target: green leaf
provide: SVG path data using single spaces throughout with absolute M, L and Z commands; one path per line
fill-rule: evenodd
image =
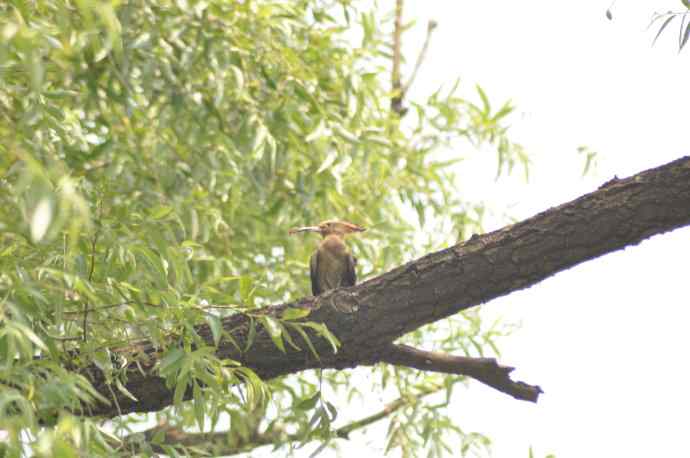
M 329 418 L 331 422 L 335 421 L 338 415 L 338 412 L 335 406 L 331 403 L 327 401 L 326 403 L 326 407 L 328 411 L 330 417 Z
M 483 114 L 488 115 L 491 111 L 490 103 L 486 94 L 479 84 L 476 84 L 476 89 L 481 99 L 483 107 Z
M 206 320 L 212 333 L 214 344 L 217 347 L 219 343 L 222 336 L 223 329 L 222 324 L 220 318 L 215 315 L 207 314 L 206 316 Z
M 337 350 L 340 345 L 340 343 L 336 336 L 331 333 L 324 324 L 320 323 L 307 322 L 302 325 L 308 327 L 309 327 L 315 330 L 318 334 L 326 339 L 330 343 L 334 353 L 337 353 Z
M 301 400 L 295 407 L 298 410 L 303 411 L 307 411 L 312 409 L 315 407 L 321 396 L 321 392 L 319 391 L 312 396 L 306 399 Z
M 652 45 L 654 45 L 659 37 L 663 31 L 670 23 L 676 16 L 675 14 L 671 14 L 662 24 L 657 33 L 653 41 Z
M 690 38 L 690 20 L 685 27 L 685 28 L 684 32 L 681 28 L 681 38 L 679 46 L 679 51 L 681 51 L 687 43 L 689 38 Z
M 176 380 L 173 401 L 175 406 L 180 406 L 184 398 L 189 382 L 189 377 L 180 377 Z
M 309 348 L 312 354 L 313 354 L 317 361 L 320 361 L 320 358 L 308 335 L 302 328 L 299 324 L 288 323 L 291 327 L 299 333 Z
M 254 283 L 251 277 L 246 276 L 242 276 L 239 281 L 239 291 L 241 300 L 248 306 L 253 305 L 253 301 Z
M 320 138 L 325 133 L 326 129 L 326 125 L 324 121 L 324 119 L 321 119 L 314 130 L 308 135 L 306 136 L 304 140 L 306 143 L 310 143 L 316 139 Z
M 269 134 L 268 130 L 263 124 L 259 124 L 255 127 L 253 140 L 251 150 L 251 154 L 254 161 L 259 161 L 263 157 L 265 150 L 264 146 L 265 146 Z
M 301 348 L 297 345 L 295 343 L 292 338 L 292 337 L 287 329 L 282 323 L 278 322 L 278 323 L 281 328 L 281 334 L 284 339 L 293 349 L 297 351 L 301 351 Z
M 254 319 L 250 318 L 249 330 L 248 332 L 246 344 L 244 351 L 245 352 L 247 352 L 251 347 L 255 339 L 256 333 L 256 324 Z
M 159 374 L 163 377 L 168 377 L 176 373 L 180 368 L 183 360 L 186 354 L 183 349 L 176 347 L 168 350 L 165 354 L 160 360 L 159 367 Z
M 46 234 L 50 226 L 53 219 L 53 206 L 49 198 L 45 197 L 36 205 L 31 218 L 31 237 L 34 242 L 38 242 L 42 240 Z
M 122 383 L 120 379 L 116 377 L 115 379 L 115 383 L 118 390 L 119 391 L 134 402 L 138 402 L 138 399 L 129 391 L 126 388 Z
M 243 91 L 245 82 L 244 81 L 244 77 L 242 72 L 237 66 L 231 65 L 230 68 L 233 74 L 234 80 L 235 78 L 236 89 L 238 93 L 242 92 Z
M 284 353 L 286 352 L 282 336 L 282 328 L 277 320 L 271 317 L 267 316 L 261 316 L 261 320 L 277 348 L 278 348 Z
M 307 316 L 311 313 L 311 309 L 307 308 L 290 307 L 284 310 L 281 316 L 281 319 L 287 321 L 293 320 L 297 320 L 303 318 Z
M 157 206 L 152 209 L 149 213 L 149 215 L 152 219 L 157 220 L 163 219 L 171 213 L 173 212 L 173 208 L 170 206 Z
M 316 174 L 318 174 L 329 168 L 334 163 L 338 156 L 338 152 L 334 150 L 333 150 L 328 153 L 328 154 L 326 158 L 322 163 L 318 169 L 317 168 Z
M 205 409 L 205 400 L 200 388 L 198 384 L 195 381 L 193 384 L 193 405 L 195 417 L 196 422 L 199 429 L 202 433 L 204 431 Z

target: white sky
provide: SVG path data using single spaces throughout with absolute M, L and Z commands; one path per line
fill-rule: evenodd
M 529 185 L 517 173 L 515 179 L 494 183 L 495 164 L 481 153 L 460 168 L 466 198 L 485 201 L 491 209 L 505 208 L 519 220 L 590 191 L 615 175 L 624 177 L 689 154 L 688 103 L 690 96 L 690 50 L 677 54 L 678 25 L 671 24 L 654 47 L 649 46 L 659 24 L 646 30 L 653 11 L 679 10 L 681 1 L 619 1 L 612 7 L 614 21 L 604 18 L 609 2 L 496 1 L 466 2 L 449 1 L 406 2 L 405 20 L 417 19 L 417 26 L 404 37 L 408 60 L 413 61 L 424 38 L 426 21 L 431 17 L 439 22 L 425 63 L 413 90 L 420 97 L 460 75 L 468 95 L 478 81 L 496 105 L 508 97 L 518 106 L 512 136 L 525 146 L 534 162 Z M 455 396 L 456 421 L 464 430 L 483 432 L 492 438 L 495 457 L 527 457 L 530 444 L 539 458 L 553 452 L 558 457 L 690 457 L 690 434 L 687 429 L 690 406 L 688 351 L 690 344 L 687 286 L 690 231 L 687 227 L 571 269 L 530 288 L 484 305 L 485 313 L 523 324 L 521 329 L 502 342 L 502 362 L 516 366 L 515 378 L 540 385 L 545 391 L 537 405 L 516 400 L 475 383 Z M 578 145 L 586 145 L 599 152 L 599 166 L 595 174 L 581 180 L 582 158 L 575 153 Z M 504 225 L 497 220 L 489 223 L 489 231 Z

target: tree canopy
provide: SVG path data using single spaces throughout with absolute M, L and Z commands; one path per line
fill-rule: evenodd
M 312 346 L 315 334 L 338 348 L 338 336 L 298 312 L 277 317 L 254 314 L 258 307 L 307 295 L 308 259 L 313 243 L 288 238 L 287 229 L 333 217 L 350 220 L 369 228 L 366 237 L 352 239 L 361 277 L 371 277 L 433 248 L 446 246 L 479 231 L 483 207 L 456 197 L 451 168 L 479 143 L 490 143 L 497 150 L 499 173 L 527 160 L 522 149 L 509 139 L 505 122 L 512 110 L 510 103 L 494 108 L 482 88 L 470 92 L 451 80 L 425 100 L 409 100 L 405 117 L 391 108 L 390 64 L 392 20 L 366 2 L 338 1 L 99 1 L 39 0 L 34 2 L 12 1 L 0 5 L 0 314 L 0 428 L 8 433 L 3 449 L 12 456 L 130 456 L 132 452 L 234 453 L 266 444 L 296 446 L 315 440 L 327 447 L 356 429 L 385 418 L 389 424 L 385 447 L 440 456 L 458 437 L 464 451 L 487 444 L 487 439 L 463 430 L 449 420 L 443 407 L 460 378 L 383 365 L 361 372 L 317 370 L 264 382 L 240 362 L 217 357 L 214 346 L 228 337 L 220 325 L 223 316 L 251 317 L 251 332 L 269 334 L 278 349 Z M 113 393 L 128 396 L 125 366 L 141 364 L 151 355 L 116 352 L 144 339 L 153 344 L 159 360 L 154 369 L 174 392 L 174 406 L 148 418 L 129 414 L 105 421 L 83 415 L 94 402 L 109 402 L 80 369 L 98 366 Z M 437 349 L 482 355 L 506 329 L 481 323 L 477 311 L 469 311 L 406 335 L 405 343 L 432 343 Z M 199 337 L 194 326 L 205 322 L 212 329 L 214 345 Z M 173 433 L 216 431 L 170 442 Z M 450 155 L 442 148 L 451 144 L 467 152 Z M 371 410 L 347 411 L 359 399 Z M 430 237 L 423 240 L 416 234 L 421 227 Z M 134 435 L 157 421 L 159 427 Z

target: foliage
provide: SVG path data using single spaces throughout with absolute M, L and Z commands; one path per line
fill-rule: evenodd
M 377 274 L 432 247 L 437 247 L 477 231 L 483 209 L 456 198 L 450 167 L 464 156 L 445 157 L 440 150 L 462 138 L 496 145 L 502 167 L 527 162 L 522 150 L 508 139 L 504 123 L 512 108 L 507 104 L 494 112 L 483 89 L 477 105 L 458 95 L 458 84 L 417 103 L 403 122 L 388 111 L 386 40 L 378 13 L 365 2 L 273 1 L 250 2 L 176 1 L 15 0 L 0 5 L 0 384 L 0 428 L 9 434 L 4 449 L 11 456 L 129 456 L 133 442 L 121 439 L 150 425 L 153 419 L 130 415 L 106 422 L 77 415 L 100 395 L 74 369 L 96 361 L 114 389 L 127 393 L 120 366 L 112 364 L 112 349 L 144 337 L 155 342 L 163 355 L 157 370 L 176 391 L 176 405 L 155 417 L 187 430 L 227 430 L 249 451 L 257 433 L 286 429 L 307 441 L 316 439 L 329 446 L 335 443 L 333 423 L 357 416 L 341 411 L 345 400 L 378 393 L 405 396 L 440 382 L 449 397 L 456 379 L 387 367 L 374 369 L 378 382 L 354 383 L 349 372 L 310 373 L 265 383 L 236 362 L 220 360 L 192 329 L 205 321 L 219 333 L 218 317 L 307 295 L 307 260 L 313 244 L 287 237 L 287 228 L 336 216 L 368 226 L 367 238 L 353 240 L 363 277 Z M 462 431 L 449 421 L 442 404 L 418 401 L 390 415 L 389 444 L 412 456 L 426 449 L 436 457 L 450 438 L 459 437 L 468 450 L 486 439 Z M 407 339 L 480 354 L 502 330 L 484 328 L 474 312 L 409 335 Z M 439 235 L 423 247 L 412 243 L 414 230 L 453 223 L 452 235 Z M 262 322 L 280 346 L 285 344 L 287 321 Z M 149 454 L 163 438 L 159 434 L 138 445 L 140 453 Z M 193 401 L 180 402 L 186 387 L 194 391 Z M 194 450 L 210 452 L 202 441 Z
M 676 11 L 668 10 L 662 13 L 656 11 L 653 15 L 648 28 L 655 24 L 659 24 L 658 28 L 653 40 L 654 45 L 657 40 L 665 29 L 676 19 L 680 20 L 678 36 L 678 52 L 682 51 L 690 37 L 690 0 L 679 0 L 684 8 L 682 11 Z M 611 10 L 613 4 L 606 10 L 605 14 L 608 20 L 613 20 L 613 15 Z
M 655 43 L 664 30 L 676 19 L 680 20 L 678 36 L 678 51 L 681 52 L 690 37 L 690 3 L 684 0 L 681 1 L 685 7 L 685 11 L 668 11 L 664 13 L 654 13 L 651 21 L 649 27 L 658 22 L 660 22 L 658 30 L 654 38 L 653 43 Z

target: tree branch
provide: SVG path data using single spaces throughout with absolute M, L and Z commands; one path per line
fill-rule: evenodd
M 401 97 L 402 99 L 411 87 L 426 56 L 430 42 L 433 30 L 438 26 L 437 22 L 433 20 L 429 20 L 427 27 L 427 31 L 424 43 L 422 48 L 418 56 L 415 66 L 411 75 L 409 79 L 406 84 L 402 88 L 402 92 Z
M 392 88 L 391 109 L 399 116 L 403 116 L 406 110 L 402 105 L 402 101 L 404 96 L 401 80 L 401 65 L 402 55 L 401 50 L 402 28 L 403 0 L 396 0 L 395 17 L 393 37 L 393 47 L 392 78 Z
M 275 446 L 292 442 L 305 442 L 305 436 L 301 434 L 287 434 L 284 426 L 274 426 L 270 429 L 260 433 L 256 432 L 244 437 L 230 430 L 222 432 L 204 433 L 190 433 L 165 422 L 163 422 L 147 430 L 124 437 L 122 444 L 111 444 L 132 453 L 141 451 L 142 446 L 151 446 L 154 452 L 159 453 L 165 452 L 161 445 L 192 447 L 202 444 L 216 456 L 229 456 L 250 451 L 266 445 L 271 445 Z M 332 438 L 348 440 L 351 433 L 375 423 L 389 416 L 405 406 L 412 405 L 422 398 L 444 390 L 445 386 L 438 385 L 425 388 L 416 393 L 414 397 L 403 396 L 384 406 L 380 411 L 349 423 L 332 431 Z M 324 437 L 314 437 L 313 440 L 324 440 Z M 154 438 L 158 438 L 158 442 L 154 444 Z
M 396 365 L 414 368 L 424 371 L 430 371 L 469 376 L 481 382 L 517 399 L 536 402 L 542 391 L 539 386 L 530 385 L 523 382 L 516 382 L 510 379 L 510 374 L 515 368 L 499 365 L 494 358 L 477 358 L 449 355 L 441 353 L 421 350 L 405 345 L 390 345 L 381 356 L 380 362 L 384 362 Z
M 307 320 L 324 324 L 342 343 L 337 353 L 333 353 L 329 343 L 309 330 L 317 359 L 308 348 L 297 350 L 287 345 L 285 353 L 278 349 L 267 332 L 259 326 L 248 351 L 240 351 L 246 347 L 253 318 L 238 314 L 222 319 L 223 329 L 235 342 L 223 339 L 215 351 L 218 358 L 236 360 L 265 380 L 318 367 L 343 369 L 380 360 L 395 339 L 428 323 L 440 320 L 468 308 L 533 285 L 554 274 L 596 257 L 636 244 L 649 237 L 690 224 L 690 158 L 685 157 L 666 165 L 640 173 L 628 179 L 612 180 L 596 191 L 518 223 L 428 255 L 354 287 L 331 291 L 317 298 L 307 297 L 292 303 L 267 307 L 259 312 L 278 317 L 289 307 L 304 308 L 311 310 Z M 137 347 L 146 357 L 126 366 L 125 388 L 137 399 L 135 401 L 115 388 L 112 398 L 107 380 L 95 364 L 81 370 L 82 375 L 89 377 L 97 391 L 112 402 L 92 404 L 85 414 L 112 417 L 121 413 L 157 411 L 173 403 L 173 391 L 157 373 L 158 351 L 152 343 L 143 341 Z M 200 325 L 194 329 L 210 346 L 214 345 L 213 335 L 208 325 Z M 190 388 L 183 399 L 192 397 Z

